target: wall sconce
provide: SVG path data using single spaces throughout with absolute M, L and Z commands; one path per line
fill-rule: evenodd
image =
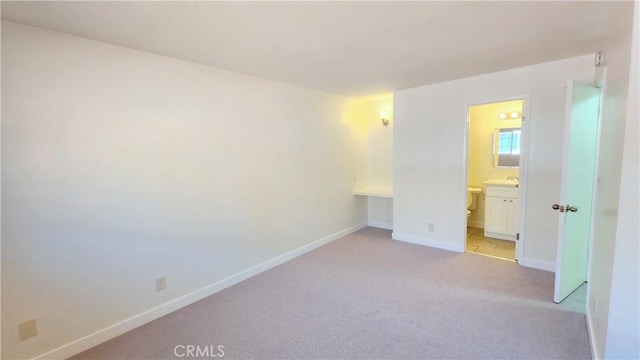
M 389 119 L 386 118 L 386 114 L 385 112 L 381 112 L 379 113 L 381 122 L 383 126 L 388 126 L 389 124 Z
M 519 119 L 522 117 L 520 112 L 513 111 L 513 112 L 508 113 L 504 112 L 500 112 L 498 115 L 498 118 L 502 120 L 512 119 Z

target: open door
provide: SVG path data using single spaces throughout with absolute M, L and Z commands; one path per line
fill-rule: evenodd
M 588 255 L 591 230 L 592 210 L 595 179 L 596 158 L 598 139 L 600 90 L 596 87 L 571 81 L 567 87 L 567 98 L 562 179 L 560 204 L 554 204 L 552 208 L 559 211 L 559 223 L 555 281 L 554 302 L 558 303 L 563 300 L 587 280 Z

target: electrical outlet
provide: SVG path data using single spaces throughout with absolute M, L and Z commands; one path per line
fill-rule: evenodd
M 428 230 L 429 232 L 433 232 L 435 227 L 434 223 L 429 222 L 428 225 Z
M 37 328 L 36 321 L 37 320 L 33 319 L 22 323 L 18 325 L 19 335 L 20 340 L 24 340 L 37 336 Z
M 161 291 L 165 289 L 166 289 L 166 276 L 163 276 L 156 279 L 156 291 Z

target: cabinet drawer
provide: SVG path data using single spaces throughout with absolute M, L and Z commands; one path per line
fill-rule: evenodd
M 518 192 L 519 188 L 515 187 L 488 186 L 486 186 L 486 196 L 493 196 L 511 198 L 518 198 Z

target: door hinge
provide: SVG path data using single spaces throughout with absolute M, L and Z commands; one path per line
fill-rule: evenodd
M 521 119 L 522 122 L 526 121 L 525 120 L 525 116 L 523 115 Z
M 518 233 L 516 233 L 516 240 L 519 240 L 520 238 L 520 234 Z

